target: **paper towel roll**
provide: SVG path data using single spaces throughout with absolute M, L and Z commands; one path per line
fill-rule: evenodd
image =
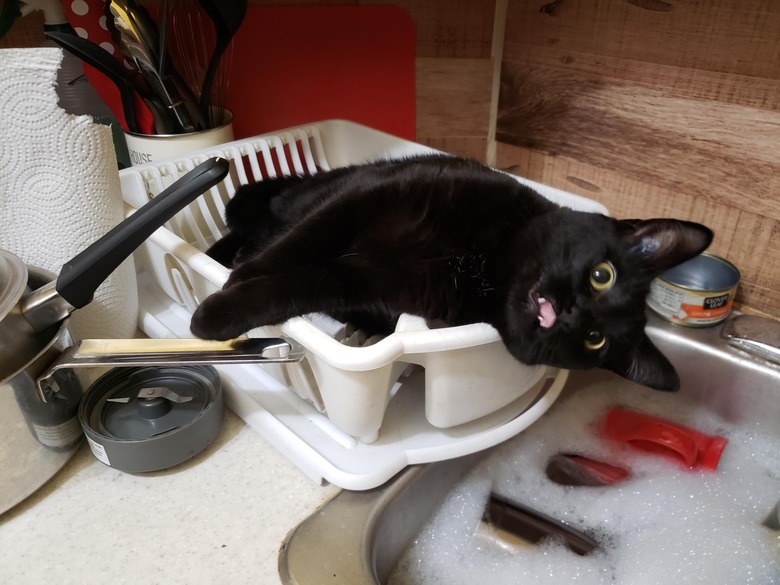
M 62 265 L 122 220 L 124 210 L 111 129 L 93 122 L 90 116 L 71 116 L 59 107 L 54 84 L 63 52 L 60 48 L 0 49 L 0 209 L 0 247 L 17 255 L 26 263 L 58 273 Z M 74 312 L 70 325 L 75 338 L 122 338 L 135 336 L 137 329 L 138 299 L 134 265 L 131 257 L 118 268 L 97 291 L 93 303 Z

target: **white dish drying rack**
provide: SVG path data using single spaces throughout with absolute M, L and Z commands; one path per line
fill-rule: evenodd
M 525 366 L 510 356 L 493 327 L 483 324 L 429 330 L 422 318 L 403 315 L 395 332 L 381 339 L 366 339 L 362 333 L 320 314 L 293 318 L 279 326 L 255 329 L 250 336 L 291 336 L 307 349 L 306 359 L 298 364 L 219 366 L 229 407 L 317 482 L 324 479 L 346 489 L 368 489 L 380 485 L 407 465 L 446 459 L 478 451 L 508 439 L 530 425 L 552 405 L 565 383 L 567 372 L 544 366 Z M 151 337 L 191 337 L 188 321 L 201 300 L 221 288 L 230 271 L 203 253 L 224 231 L 224 208 L 238 186 L 282 175 L 311 174 L 348 164 L 434 152 L 426 147 L 351 122 L 330 120 L 231 143 L 119 172 L 124 200 L 136 209 L 205 159 L 218 155 L 232 161 L 229 176 L 159 229 L 135 254 L 140 296 L 140 328 Z M 551 200 L 576 209 L 605 213 L 599 203 L 522 179 Z

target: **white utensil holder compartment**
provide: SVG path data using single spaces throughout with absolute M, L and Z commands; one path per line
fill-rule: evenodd
M 249 333 L 250 337 L 288 335 L 306 347 L 307 357 L 300 364 L 264 366 L 223 367 L 219 371 L 226 380 L 228 404 L 314 478 L 325 479 L 342 486 L 360 490 L 380 484 L 405 465 L 463 455 L 493 445 L 519 432 L 549 407 L 565 381 L 566 373 L 544 366 L 526 366 L 511 358 L 493 327 L 481 324 L 430 330 L 421 318 L 403 315 L 395 332 L 385 337 L 366 339 L 364 334 L 321 314 L 293 318 L 277 327 L 262 327 Z M 224 208 L 239 186 L 289 174 L 315 174 L 332 168 L 384 158 L 396 158 L 434 151 L 428 148 L 348 121 L 332 120 L 281 131 L 120 171 L 124 199 L 131 208 L 138 208 L 192 168 L 214 155 L 231 161 L 229 177 L 187 207 L 150 238 L 134 255 L 142 291 L 140 325 L 149 336 L 189 336 L 189 318 L 200 301 L 221 288 L 230 272 L 203 252 L 225 232 Z M 528 181 L 546 197 L 573 208 L 599 212 L 606 210 L 595 202 Z M 380 452 L 394 461 L 372 462 Z M 401 413 L 387 414 L 396 401 Z M 390 416 L 393 428 L 383 427 Z

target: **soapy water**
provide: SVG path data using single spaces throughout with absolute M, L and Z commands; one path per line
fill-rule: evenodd
M 712 585 L 780 585 L 780 533 L 761 525 L 780 496 L 780 434 L 777 427 L 772 429 L 749 423 L 731 424 L 680 396 L 635 387 L 616 393 L 614 387 L 593 384 L 571 394 L 528 430 L 498 448 L 449 493 L 436 513 L 404 553 L 389 581 L 389 585 L 471 585 L 478 583 L 493 585 L 649 585 L 697 583 Z M 608 409 L 617 405 L 654 415 L 711 434 L 729 438 L 717 471 L 691 470 L 667 458 L 642 452 L 601 437 L 594 427 Z M 506 549 L 474 536 L 491 490 L 562 521 L 596 539 L 600 547 L 582 557 L 557 540 L 546 539 L 537 544 Z M 563 486 L 550 481 L 544 473 L 548 459 L 558 452 L 574 452 L 630 469 L 630 478 L 612 486 L 594 487 Z

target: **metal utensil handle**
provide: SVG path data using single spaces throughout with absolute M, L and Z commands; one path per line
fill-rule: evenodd
M 780 365 L 780 323 L 766 318 L 750 315 L 738 315 L 727 320 L 721 331 L 721 335 L 729 344 L 755 356 Z
M 189 110 L 196 111 L 197 103 L 191 103 L 191 108 L 187 108 L 185 101 L 179 93 L 174 78 L 179 78 L 171 63 L 168 63 L 167 72 L 160 69 L 160 64 L 165 62 L 160 53 L 161 48 L 159 34 L 155 23 L 146 8 L 134 0 L 112 0 L 105 3 L 106 24 L 114 40 L 120 47 L 121 51 L 135 62 L 136 66 L 156 95 L 161 98 L 166 109 L 172 116 L 177 126 L 176 133 L 193 132 L 198 129 L 192 122 Z
M 175 365 L 219 365 L 242 364 L 296 363 L 301 361 L 305 354 L 305 348 L 292 338 L 281 337 L 277 338 L 245 338 L 226 341 L 209 341 L 197 339 L 123 339 L 83 340 L 64 351 L 59 357 L 37 381 L 37 390 L 42 401 L 47 402 L 51 396 L 59 390 L 53 376 L 56 371 L 66 368 L 93 367 L 121 367 Z M 279 355 L 273 355 L 273 350 L 279 350 Z

